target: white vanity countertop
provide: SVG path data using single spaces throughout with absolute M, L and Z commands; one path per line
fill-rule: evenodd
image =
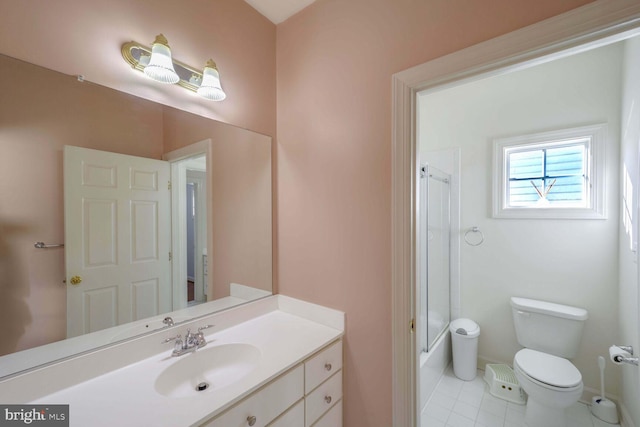
M 313 353 L 342 336 L 344 331 L 340 321 L 321 322 L 323 308 L 280 296 L 277 309 L 217 332 L 215 327 L 207 337 L 208 344 L 201 351 L 206 351 L 215 346 L 232 343 L 246 343 L 256 346 L 261 352 L 261 358 L 257 367 L 246 376 L 235 383 L 220 389 L 213 388 L 187 397 L 166 397 L 158 393 L 154 387 L 155 380 L 168 366 L 192 355 L 188 354 L 178 357 L 171 357 L 172 344 L 166 344 L 162 352 L 153 356 L 32 401 L 35 404 L 70 404 L 70 425 L 75 427 L 126 426 L 138 427 L 146 425 L 174 427 L 187 426 L 197 426 L 228 408 L 244 397 L 303 360 Z M 202 319 L 200 324 L 205 325 L 208 319 Z

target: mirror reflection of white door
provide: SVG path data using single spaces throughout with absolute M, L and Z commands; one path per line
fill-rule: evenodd
M 172 310 L 171 265 L 170 254 L 171 246 L 170 191 L 169 187 L 170 169 L 169 162 L 75 147 L 64 146 L 65 248 L 67 292 L 67 338 L 163 313 Z

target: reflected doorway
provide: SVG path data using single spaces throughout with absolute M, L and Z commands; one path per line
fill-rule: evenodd
M 186 198 L 186 243 L 187 275 L 186 279 L 187 291 L 187 305 L 193 305 L 207 301 L 206 271 L 207 265 L 206 259 L 207 255 L 206 240 L 206 158 L 202 156 L 191 160 L 187 169 Z
M 173 309 L 178 310 L 206 302 L 211 299 L 210 292 L 207 256 L 211 238 L 208 214 L 210 210 L 210 197 L 207 185 L 209 179 L 210 169 L 211 140 L 204 140 L 165 154 L 164 158 L 170 162 L 171 170 L 172 237 L 173 279 Z

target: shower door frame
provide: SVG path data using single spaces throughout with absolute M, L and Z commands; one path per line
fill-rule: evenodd
M 415 322 L 415 289 L 418 272 L 417 254 L 417 184 L 419 177 L 419 162 L 416 143 L 416 97 L 418 92 L 445 88 L 489 76 L 502 74 L 561 57 L 590 48 L 626 38 L 640 29 L 640 2 L 636 0 L 599 0 L 543 21 L 417 66 L 396 74 L 392 78 L 392 269 L 392 340 L 393 350 L 392 392 L 393 426 L 416 426 L 418 393 Z
M 451 175 L 427 163 L 419 165 L 420 179 L 424 179 L 424 187 L 418 187 L 419 194 L 417 203 L 418 207 L 418 239 L 422 238 L 423 232 L 427 233 L 423 254 L 419 248 L 416 255 L 420 262 L 425 259 L 426 267 L 423 273 L 418 265 L 417 287 L 415 302 L 416 318 L 421 320 L 416 320 L 416 332 L 418 336 L 418 354 L 431 351 L 433 344 L 441 335 L 447 331 L 451 317 L 452 309 L 451 305 L 452 247 L 451 243 L 452 223 L 451 202 L 452 182 Z M 446 204 L 447 212 L 447 279 L 448 309 L 445 328 L 441 329 L 434 340 L 430 340 L 429 333 L 429 291 L 432 285 L 429 273 L 431 249 L 429 234 L 431 226 L 430 203 L 432 186 L 430 179 L 438 181 L 445 185 L 447 190 Z M 420 317 L 420 308 L 423 304 L 425 308 L 425 324 Z M 425 282 L 425 295 L 421 294 L 423 278 Z M 424 348 L 420 348 L 420 341 L 424 334 Z M 421 224 L 426 226 L 426 230 L 419 229 Z M 435 175 L 446 175 L 445 179 Z M 421 196 L 425 196 L 425 200 L 420 200 Z M 424 209 L 424 213 L 420 214 L 420 209 Z

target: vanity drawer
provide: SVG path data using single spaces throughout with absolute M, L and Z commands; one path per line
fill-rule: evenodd
M 323 416 L 320 419 L 313 427 L 342 427 L 342 400 L 341 400 Z
M 308 393 L 336 372 L 342 368 L 343 355 L 342 352 L 342 341 L 340 340 L 315 356 L 305 363 L 305 394 Z
M 297 401 L 303 397 L 304 367 L 300 365 L 258 391 L 252 394 L 235 406 L 207 423 L 202 427 L 263 427 L 267 425 Z
M 295 406 L 290 409 L 271 424 L 267 427 L 304 427 L 304 400 L 300 400 Z
M 338 371 L 335 375 L 321 385 L 305 398 L 305 426 L 309 427 L 342 398 L 342 371 Z

